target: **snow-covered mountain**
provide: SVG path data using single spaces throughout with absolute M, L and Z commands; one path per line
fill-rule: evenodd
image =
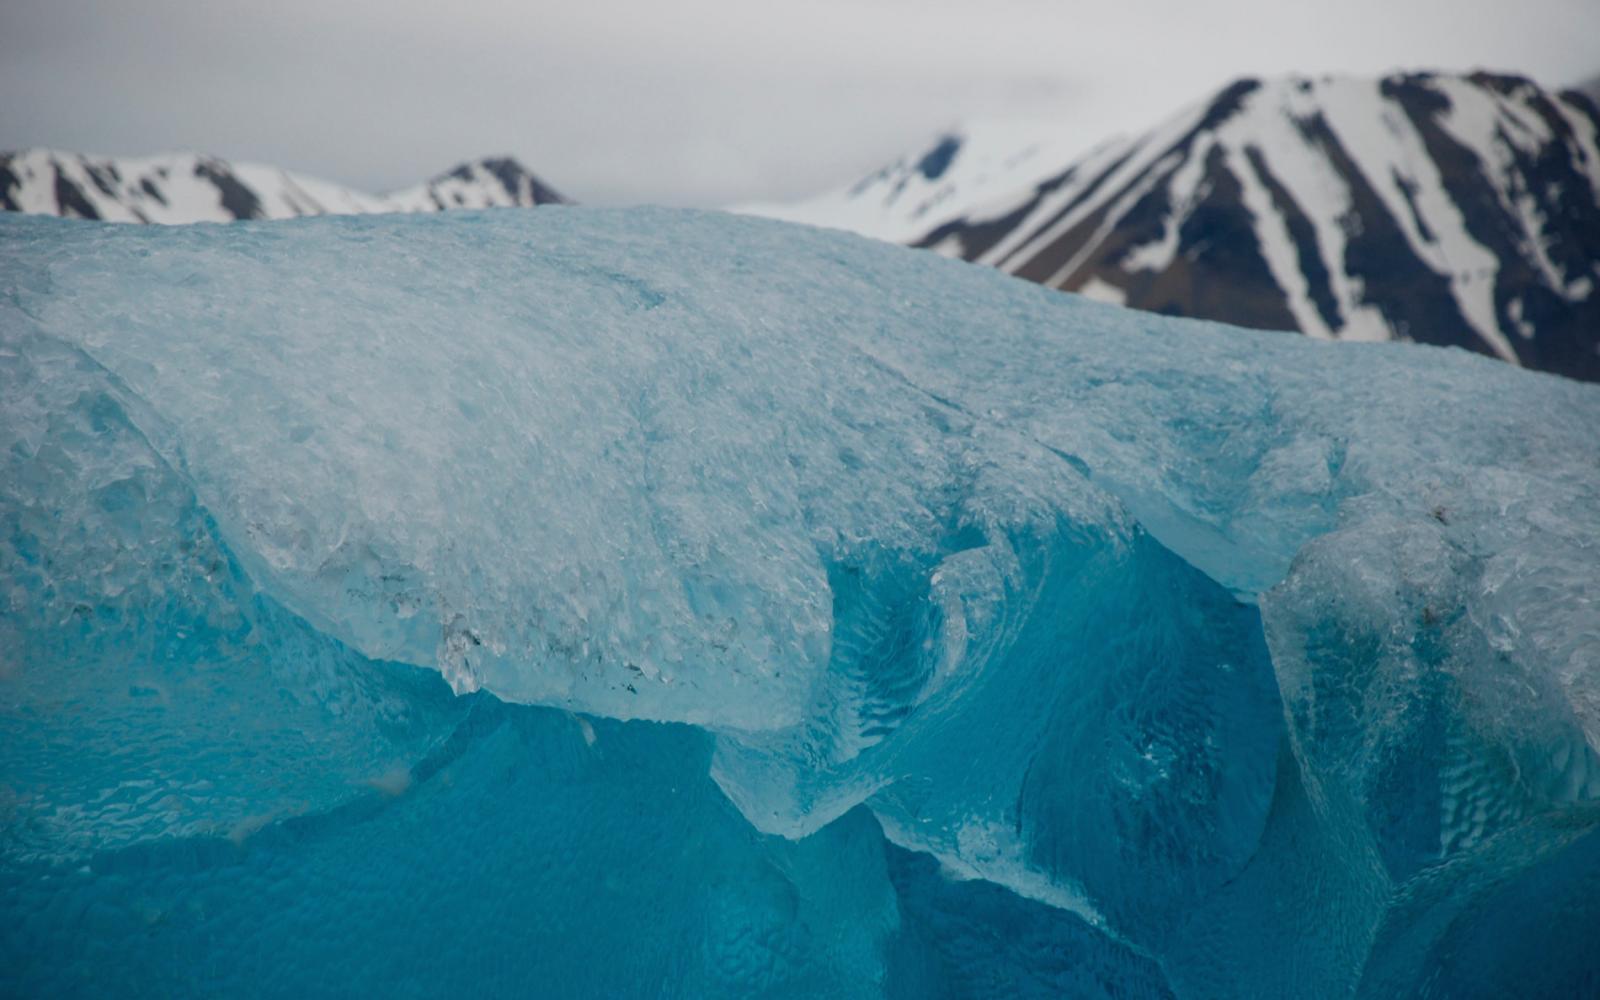
M 385 195 L 374 195 L 271 166 L 230 161 L 194 153 L 174 153 L 141 158 L 93 156 L 38 148 L 0 155 L 0 209 L 111 221 L 170 223 L 290 218 L 308 215 L 438 211 L 447 209 L 537 205 L 567 200 L 515 160 L 508 157 L 485 158 L 463 164 L 422 184 Z
M 1049 179 L 1083 150 L 1079 137 L 1063 133 L 1057 123 L 1039 119 L 1010 119 L 966 124 L 940 135 L 925 149 L 891 163 L 850 186 L 799 203 L 751 203 L 734 206 L 732 211 L 852 231 L 890 242 L 913 243 L 940 224 L 965 215 L 997 199 L 1003 200 Z
M 1600 109 L 1577 90 L 1555 95 L 1520 77 L 1478 73 L 1238 81 L 1148 132 L 1063 158 L 1046 128 L 1020 143 L 1013 128 L 997 139 L 982 129 L 959 132 L 843 191 L 798 205 L 744 209 L 851 230 L 993 265 L 1030 280 L 1154 311 L 1353 340 L 1401 339 L 1457 345 L 1530 367 L 1600 380 Z

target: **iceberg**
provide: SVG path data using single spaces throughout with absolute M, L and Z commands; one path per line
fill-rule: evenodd
M 1600 988 L 1600 560 L 1600 389 L 1447 350 L 1395 344 L 1335 344 L 1131 312 L 841 233 L 711 212 L 559 209 L 150 229 L 0 218 L 0 963 L 23 995 L 1156 996 L 1579 995 Z

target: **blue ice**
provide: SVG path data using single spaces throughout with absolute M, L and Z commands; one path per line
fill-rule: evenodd
M 19 995 L 1328 996 L 1582 994 L 1600 991 L 1600 389 L 1433 347 L 1331 343 L 1126 312 L 970 266 L 830 232 L 710 212 L 559 209 L 164 228 L 0 218 L 0 966 Z

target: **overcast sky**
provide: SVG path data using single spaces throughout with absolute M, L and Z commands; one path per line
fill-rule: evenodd
M 0 149 L 36 145 L 123 155 L 187 148 L 280 165 L 376 191 L 410 184 L 471 156 L 507 151 L 579 201 L 717 205 L 759 198 L 791 198 L 849 181 L 960 119 L 1038 114 L 1089 146 L 1112 133 L 1141 130 L 1235 76 L 1326 72 L 1379 73 L 1398 68 L 1501 68 L 1563 87 L 1600 71 L 1600 0 L 913 0 L 574 0 L 566 3 L 469 0 L 0 0 Z

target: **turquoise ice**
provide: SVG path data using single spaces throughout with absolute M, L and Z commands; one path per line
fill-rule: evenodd
M 1429 347 L 1325 343 L 1128 312 L 843 234 L 703 212 L 547 210 L 154 229 L 0 219 L 0 963 L 28 995 L 865 995 L 1329 996 L 1591 990 L 1600 983 L 1600 597 L 1600 389 Z

